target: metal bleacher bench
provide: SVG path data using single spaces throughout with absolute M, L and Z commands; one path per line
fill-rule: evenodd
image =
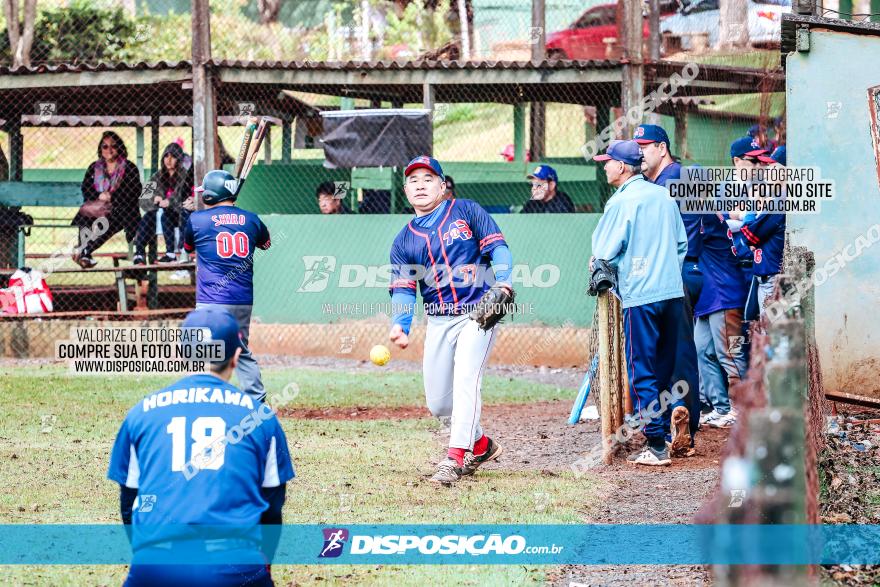
M 32 182 L 0 182 L 0 205 L 12 207 L 54 207 L 77 208 L 82 204 L 81 186 L 79 182 Z M 119 312 L 129 312 L 129 307 L 125 279 L 133 279 L 138 282 L 146 280 L 150 281 L 150 287 L 157 288 L 156 272 L 185 270 L 194 271 L 195 263 L 133 265 L 120 265 L 120 261 L 129 258 L 129 253 L 113 252 L 95 252 L 92 257 L 112 259 L 113 267 L 96 267 L 89 269 L 62 267 L 53 269 L 52 273 L 65 274 L 88 273 L 113 273 L 119 298 Z M 27 259 L 46 259 L 57 257 L 57 253 L 26 253 L 26 239 L 32 227 L 45 228 L 71 228 L 70 224 L 35 224 L 19 226 L 17 230 L 17 267 L 25 267 Z M 13 270 L 0 270 L 0 274 L 10 274 Z M 159 311 L 154 309 L 149 312 Z

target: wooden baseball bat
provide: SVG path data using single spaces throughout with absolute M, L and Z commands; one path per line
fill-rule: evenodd
M 270 123 L 269 119 L 267 117 L 263 117 L 259 122 L 254 135 L 251 147 L 251 151 L 246 161 L 242 174 L 242 179 L 246 178 L 253 167 L 257 159 Z
M 249 153 L 252 140 L 257 124 L 257 117 L 250 116 L 245 127 L 239 152 L 235 163 L 233 175 L 236 179 L 240 178 Z
M 244 162 L 240 176 L 238 176 L 238 183 L 235 195 L 239 194 L 245 181 L 254 165 L 257 158 L 268 128 L 269 122 L 268 118 L 263 117 L 260 121 L 253 135 L 253 139 L 250 146 L 250 151 Z

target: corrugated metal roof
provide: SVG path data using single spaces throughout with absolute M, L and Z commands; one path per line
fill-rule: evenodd
M 118 71 L 155 70 L 191 69 L 191 61 L 160 61 L 150 62 L 143 61 L 134 63 L 117 62 L 81 63 L 36 64 L 29 67 L 22 66 L 15 69 L 7 65 L 0 66 L 0 75 L 21 75 L 41 73 L 69 73 L 92 72 Z
M 578 69 L 614 68 L 621 65 L 620 61 L 602 60 L 553 60 L 531 61 L 445 61 L 432 60 L 398 61 L 351 61 L 337 62 L 315 61 L 256 61 L 234 60 L 214 60 L 213 64 L 220 67 L 239 67 L 261 69 L 345 70 L 373 70 L 377 71 L 388 70 L 415 70 L 438 69 L 473 70 L 496 69 L 518 70 L 541 69 Z
M 281 69 L 288 70 L 372 70 L 376 71 L 391 70 L 419 70 L 442 69 L 471 70 L 497 69 L 518 70 L 541 69 L 591 69 L 619 67 L 620 63 L 616 61 L 604 60 L 554 60 L 532 61 L 447 61 L 421 60 L 401 62 L 397 61 L 346 61 L 342 62 L 308 61 L 212 60 L 210 64 L 216 67 L 241 68 L 263 70 Z M 13 68 L 9 66 L 0 66 L 0 75 L 23 75 L 39 73 L 66 73 L 120 71 L 191 69 L 192 63 L 189 59 L 179 61 L 144 61 L 132 63 L 120 62 L 39 64 L 26 67 Z

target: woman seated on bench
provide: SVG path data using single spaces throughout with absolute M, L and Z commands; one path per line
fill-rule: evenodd
M 127 150 L 121 138 L 113 131 L 104 131 L 98 146 L 98 159 L 87 168 L 81 187 L 84 203 L 72 221 L 72 225 L 80 227 L 80 243 L 72 259 L 85 269 L 93 267 L 98 263 L 92 258 L 91 254 L 118 232 L 124 229 L 127 241 L 131 243 L 134 238 L 140 218 L 138 202 L 141 192 L 140 174 L 135 164 L 127 159 Z
M 193 192 L 193 179 L 192 160 L 178 143 L 171 143 L 164 150 L 160 170 L 155 173 L 146 184 L 140 201 L 141 207 L 145 213 L 139 224 L 135 241 L 136 251 L 133 260 L 133 264 L 145 264 L 146 246 L 156 232 L 156 219 L 159 210 L 162 210 L 161 223 L 166 251 L 165 255 L 158 259 L 158 263 L 173 263 L 177 261 L 177 249 L 174 229 L 179 226 L 184 201 L 191 197 Z

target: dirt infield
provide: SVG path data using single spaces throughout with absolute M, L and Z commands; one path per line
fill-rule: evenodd
M 597 466 L 590 473 L 601 477 L 609 489 L 600 498 L 601 505 L 589 511 L 578 511 L 584 523 L 607 524 L 630 524 L 691 523 L 698 509 L 717 485 L 721 450 L 727 438 L 727 431 L 711 429 L 700 433 L 697 440 L 697 453 L 694 457 L 674 460 L 672 466 L 658 470 L 628 465 L 618 458 L 611 466 Z M 572 426 L 566 424 L 571 402 L 561 400 L 521 404 L 490 405 L 484 407 L 482 421 L 487 433 L 503 445 L 504 452 L 498 461 L 486 464 L 485 470 L 508 471 L 537 470 L 548 476 L 572 471 L 572 464 L 584 453 L 600 442 L 598 420 Z M 590 585 L 707 585 L 711 583 L 708 572 L 700 566 L 674 566 L 615 565 L 611 566 L 562 566 L 548 576 L 548 584 L 564 586 L 574 583 Z M 393 408 L 329 408 L 284 410 L 282 416 L 294 418 L 343 419 L 361 420 L 431 418 L 423 406 L 404 406 Z M 564 371 L 553 374 L 560 379 L 577 379 L 577 373 Z M 446 440 L 444 431 L 439 429 L 436 435 L 439 452 Z

